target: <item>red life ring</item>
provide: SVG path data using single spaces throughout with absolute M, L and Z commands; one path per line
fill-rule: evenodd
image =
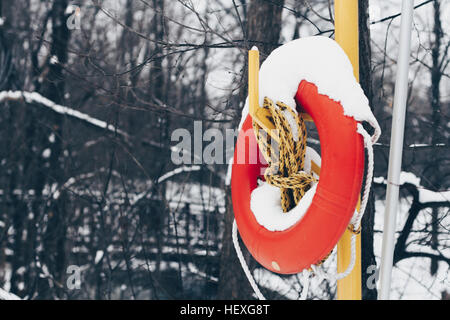
M 241 154 L 238 161 L 238 153 L 243 150 L 235 149 L 231 180 L 233 208 L 238 229 L 244 243 L 254 258 L 262 265 L 271 271 L 283 274 L 297 273 L 321 261 L 334 247 L 346 229 L 356 207 L 362 183 L 364 167 L 364 146 L 363 139 L 357 131 L 357 121 L 350 117 L 344 115 L 342 106 L 325 95 L 319 94 L 316 85 L 304 80 L 299 85 L 295 100 L 312 118 L 317 128 L 321 143 L 321 155 L 322 159 L 320 179 L 312 202 L 302 219 L 284 231 L 270 231 L 258 223 L 250 208 L 251 193 L 257 186 L 257 178 L 261 176 L 261 170 L 265 165 L 251 161 L 247 151 L 243 162 Z M 254 134 L 245 134 L 246 130 L 252 130 L 252 118 L 248 115 L 239 134 L 237 146 L 248 138 L 246 148 L 257 143 Z

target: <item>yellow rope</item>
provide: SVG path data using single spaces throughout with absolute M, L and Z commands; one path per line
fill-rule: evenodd
M 307 135 L 304 120 L 288 106 L 281 102 L 274 103 L 269 98 L 265 97 L 263 107 L 269 110 L 271 117 L 268 119 L 274 124 L 279 144 L 258 125 L 256 121 L 253 121 L 253 127 L 258 144 L 263 155 L 269 166 L 265 173 L 265 178 L 268 183 L 281 189 L 281 202 L 283 211 L 286 212 L 292 209 L 298 203 L 310 186 L 312 182 L 316 181 L 312 174 L 303 172 L 304 162 L 306 150 L 306 141 Z M 295 126 L 294 132 L 292 127 Z

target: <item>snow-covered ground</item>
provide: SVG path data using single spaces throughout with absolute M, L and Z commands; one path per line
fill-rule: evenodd
M 422 257 L 413 257 L 399 261 L 393 269 L 391 291 L 391 299 L 400 299 L 404 300 L 413 299 L 441 299 L 441 293 L 450 291 L 450 269 L 447 263 L 441 261 L 435 275 L 430 275 L 430 259 Z M 253 273 L 254 277 L 262 288 L 269 288 L 290 299 L 298 299 L 302 288 L 302 280 L 299 275 L 289 276 L 281 276 L 264 269 L 258 268 Z M 428 246 L 421 244 L 414 244 L 414 242 L 427 236 L 430 231 L 422 228 L 431 221 L 431 209 L 421 211 L 415 222 L 413 230 L 418 230 L 411 233 L 408 239 L 408 251 L 437 253 Z M 410 183 L 416 186 L 419 192 L 420 203 L 433 202 L 450 202 L 450 191 L 436 192 L 425 189 L 421 184 L 421 179 L 410 172 L 401 172 L 400 184 Z M 375 203 L 374 249 L 378 267 L 380 262 L 385 204 L 385 199 L 377 199 Z M 397 223 L 397 237 L 402 229 L 408 216 L 412 201 L 411 197 L 407 196 L 400 199 Z M 308 298 L 321 299 L 327 296 L 323 280 L 312 277 Z M 446 257 L 450 257 L 450 239 L 440 240 L 440 253 Z M 336 267 L 336 249 L 325 263 L 324 268 L 333 271 Z M 441 227 L 446 230 L 450 224 L 450 218 L 447 214 L 440 222 Z M 374 179 L 376 183 L 383 184 L 386 180 L 382 176 Z M 330 281 L 327 286 L 334 288 L 336 282 Z M 371 276 L 374 271 L 366 270 Z M 330 292 L 336 292 L 332 288 Z
M 450 291 L 450 272 L 449 265 L 444 262 L 440 262 L 436 275 L 432 276 L 430 273 L 430 259 L 421 257 L 413 257 L 399 261 L 393 269 L 392 280 L 392 299 L 440 299 L 442 291 Z M 431 223 L 431 209 L 427 208 L 420 212 L 414 223 L 413 229 L 420 231 L 412 232 L 408 240 L 408 250 L 412 250 L 421 252 L 437 253 L 428 246 L 414 243 L 430 234 L 430 230 L 424 230 L 424 225 Z M 401 172 L 400 180 L 400 184 L 409 183 L 415 185 L 419 193 L 419 203 L 434 202 L 450 202 L 450 191 L 435 192 L 424 188 L 421 184 L 421 179 L 410 172 Z M 380 261 L 382 242 L 382 234 L 383 226 L 385 203 L 385 199 L 378 199 L 375 203 L 376 214 L 375 219 L 374 249 L 377 257 L 377 263 L 379 266 Z M 400 199 L 397 223 L 397 236 L 401 230 L 408 216 L 408 212 L 411 206 L 412 200 L 411 195 Z M 450 257 L 450 243 L 449 238 L 445 239 L 440 239 L 441 248 L 440 253 L 446 257 Z M 447 212 L 441 215 L 445 217 L 440 221 L 440 226 L 443 230 L 447 230 L 450 225 L 450 216 L 448 215 L 448 208 L 444 208 Z M 386 183 L 386 179 L 382 177 L 378 177 L 373 180 L 378 183 Z

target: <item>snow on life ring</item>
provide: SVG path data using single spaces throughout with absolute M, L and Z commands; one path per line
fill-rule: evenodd
M 303 217 L 292 226 L 282 231 L 270 231 L 258 223 L 250 208 L 251 193 L 257 186 L 257 178 L 261 176 L 261 170 L 265 165 L 251 160 L 246 146 L 257 144 L 254 134 L 244 134 L 248 130 L 252 130 L 252 120 L 250 114 L 246 118 L 239 133 L 237 145 L 245 145 L 245 161 L 242 161 L 242 154 L 238 157 L 238 153 L 244 151 L 236 147 L 231 178 L 232 200 L 235 217 L 240 236 L 253 257 L 262 265 L 271 271 L 283 274 L 292 274 L 297 273 L 319 262 L 329 254 L 344 232 L 348 225 L 356 207 L 362 183 L 364 167 L 364 140 L 357 131 L 358 122 L 351 117 L 345 116 L 341 104 L 318 92 L 316 85 L 303 79 L 298 87 L 295 100 L 313 119 L 320 137 L 322 162 L 319 182 L 311 204 Z M 249 139 L 248 143 L 242 140 Z

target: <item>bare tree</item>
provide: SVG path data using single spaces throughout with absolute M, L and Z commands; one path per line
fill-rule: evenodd
M 275 48 L 277 47 L 281 29 L 281 14 L 284 0 L 271 2 L 258 0 L 251 0 L 249 6 L 246 19 L 247 25 L 244 36 L 249 46 L 257 44 L 261 52 L 262 60 Z M 232 229 L 232 225 L 234 217 L 231 200 L 231 190 L 227 186 L 227 210 L 225 216 L 225 227 L 223 235 L 221 256 L 220 263 L 220 271 L 218 297 L 223 299 L 227 298 L 240 299 L 248 298 L 252 291 L 244 274 L 235 253 L 231 239 Z M 246 77 L 243 77 L 239 93 L 240 101 L 244 101 L 247 94 Z M 248 251 L 245 256 L 250 259 Z M 241 108 L 243 103 L 240 103 Z

